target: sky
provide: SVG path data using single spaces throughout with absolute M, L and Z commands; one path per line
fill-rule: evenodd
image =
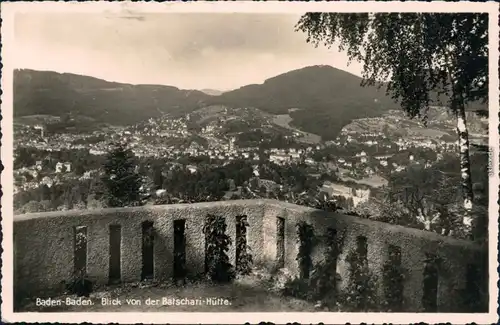
M 185 89 L 206 89 L 231 90 L 248 84 L 261 83 L 266 79 L 288 71 L 314 65 L 328 65 L 360 75 L 361 67 L 359 63 L 348 64 L 347 56 L 335 48 L 315 47 L 305 41 L 307 35 L 294 29 L 300 17 L 296 14 L 218 13 L 164 13 L 132 15 L 95 13 L 33 13 L 16 13 L 14 37 L 15 68 L 22 68 L 82 74 L 112 81 L 136 84 L 157 84 L 170 85 Z

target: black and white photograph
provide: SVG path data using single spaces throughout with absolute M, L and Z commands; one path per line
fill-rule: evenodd
M 129 323 L 205 323 L 230 324 L 261 321 L 323 323 L 496 322 L 499 164 L 498 3 L 351 3 L 237 2 L 109 3 L 2 3 L 2 230 L 2 313 L 5 321 Z

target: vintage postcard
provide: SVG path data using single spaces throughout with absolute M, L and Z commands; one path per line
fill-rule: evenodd
M 28 2 L 2 3 L 1 153 L 2 157 L 2 322 L 226 324 L 270 322 L 278 324 L 297 323 L 493 323 L 497 322 L 499 145 L 498 3 L 402 2 L 199 2 L 112 2 Z

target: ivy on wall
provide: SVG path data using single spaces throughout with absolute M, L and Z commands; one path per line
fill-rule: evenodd
M 205 234 L 205 251 L 206 271 L 206 275 L 209 280 L 219 283 L 230 282 L 235 276 L 232 264 L 231 264 L 227 253 L 232 243 L 231 238 L 226 234 L 227 228 L 225 218 L 217 215 L 207 215 L 203 229 L 203 233 Z
M 93 290 L 93 285 L 92 281 L 85 276 L 77 273 L 75 273 L 66 285 L 66 289 L 68 293 L 77 295 L 79 297 L 89 297 Z
M 335 229 L 329 228 L 324 236 L 319 237 L 315 236 L 312 226 L 304 222 L 300 222 L 297 226 L 299 249 L 297 259 L 300 271 L 300 277 L 289 280 L 282 291 L 284 295 L 317 302 L 319 307 L 327 307 L 331 310 L 338 307 L 343 311 L 377 310 L 380 306 L 376 292 L 377 284 L 377 279 L 368 268 L 365 252 L 360 251 L 359 247 L 350 251 L 347 255 L 346 262 L 348 266 L 349 276 L 345 289 L 339 292 L 338 285 L 341 276 L 336 272 L 338 259 L 343 250 L 345 231 L 338 233 Z M 321 243 L 324 248 L 324 256 L 322 261 L 314 264 L 311 255 L 315 246 Z
M 337 272 L 337 264 L 338 258 L 342 251 L 344 239 L 344 232 L 338 233 L 336 229 L 328 228 L 325 236 L 324 237 L 325 248 L 323 258 L 323 260 L 316 264 L 311 275 L 310 286 L 312 293 L 312 299 L 324 301 L 327 305 L 335 305 L 337 301 L 338 288 L 338 283 L 340 280 L 340 276 Z
M 403 295 L 405 275 L 407 271 L 401 264 L 401 253 L 398 247 L 389 246 L 389 258 L 383 266 L 383 271 L 382 284 L 383 288 L 385 309 L 390 312 L 401 312 L 404 304 L 404 295 Z
M 247 243 L 247 228 L 249 225 L 247 218 L 247 216 L 239 216 L 236 220 L 236 227 L 239 232 L 236 242 L 236 273 L 242 275 L 246 275 L 250 273 L 252 269 L 253 258 L 250 252 L 250 248 Z
M 303 221 L 302 221 L 297 224 L 297 231 L 299 248 L 297 257 L 296 258 L 299 264 L 300 278 L 304 279 L 308 279 L 310 275 L 311 270 L 313 266 L 312 258 L 312 254 L 314 247 L 317 243 L 314 233 L 313 227 L 309 224 Z
M 82 296 L 87 297 L 89 296 L 93 289 L 93 284 L 88 278 L 86 272 L 86 257 L 83 262 L 77 267 L 75 269 L 72 276 L 66 284 L 66 289 L 70 294 L 74 294 L 80 297 Z M 86 251 L 87 247 L 87 238 L 86 229 L 84 232 L 80 231 L 82 227 L 77 227 L 75 235 L 74 248 L 74 252 Z M 75 259 L 81 258 L 81 256 L 75 256 Z
M 347 255 L 346 259 L 349 276 L 342 303 L 346 308 L 358 311 L 373 311 L 379 309 L 380 305 L 376 290 L 377 284 L 377 278 L 370 270 L 366 258 L 355 249 L 352 249 Z
M 298 251 L 296 259 L 298 263 L 300 273 L 299 277 L 289 280 L 285 285 L 283 289 L 283 294 L 287 296 L 292 296 L 301 299 L 309 300 L 313 299 L 314 292 L 311 288 L 311 283 L 312 279 L 310 277 L 312 271 L 314 272 L 314 267 L 312 259 L 312 254 L 315 247 L 319 242 L 314 233 L 314 228 L 306 222 L 302 221 L 296 225 L 297 229 L 297 237 Z

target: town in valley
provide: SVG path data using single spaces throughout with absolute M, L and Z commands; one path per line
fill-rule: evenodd
M 156 107 L 160 113 L 135 123 L 120 125 L 95 120 L 79 112 L 72 112 L 59 116 L 39 114 L 17 116 L 15 120 L 15 211 L 19 213 L 103 208 L 107 203 L 99 199 L 99 184 L 104 172 L 102 166 L 115 143 L 122 143 L 133 152 L 137 162 L 136 171 L 141 177 L 141 204 L 189 203 L 206 201 L 259 198 L 274 198 L 312 206 L 334 202 L 336 207 L 347 213 L 363 214 L 366 209 L 375 212 L 383 208 L 384 192 L 412 171 L 423 172 L 435 170 L 457 176 L 458 146 L 454 116 L 444 107 L 432 107 L 430 122 L 426 125 L 418 118 L 410 119 L 400 110 L 393 108 L 378 108 L 377 116 L 352 118 L 335 130 L 318 130 L 322 135 L 314 134 L 314 125 L 297 126 L 292 116 L 309 108 L 288 108 L 285 115 L 255 107 L 236 107 L 217 103 L 219 96 L 207 96 L 209 104 L 202 104 L 188 112 L 162 113 L 170 111 L 169 107 Z M 479 166 L 472 176 L 478 178 L 474 185 L 479 192 L 487 187 L 487 134 L 488 120 L 476 111 L 468 111 L 472 166 Z M 347 73 L 328 66 L 315 66 L 293 71 L 297 76 L 281 75 L 282 80 L 322 70 L 333 72 L 331 78 L 340 77 Z M 25 70 L 17 70 L 16 75 L 22 80 L 46 77 L 63 80 L 68 78 L 63 74 Z M 102 98 L 108 92 L 123 92 L 123 89 L 90 89 Z M 429 219 L 421 219 L 411 224 L 416 227 L 430 230 Z M 87 76 L 70 76 L 81 80 L 84 85 Z

